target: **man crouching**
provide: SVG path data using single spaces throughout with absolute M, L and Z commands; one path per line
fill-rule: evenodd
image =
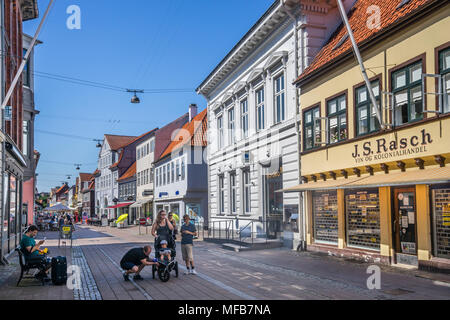
M 145 266 L 154 265 L 158 265 L 158 263 L 153 261 L 149 261 L 149 256 L 152 250 L 151 246 L 145 246 L 142 248 L 135 248 L 130 250 L 125 254 L 120 263 L 121 268 L 124 270 L 123 275 L 125 281 L 129 281 L 129 275 L 134 273 L 135 274 L 133 278 L 135 280 L 144 280 L 140 275 L 140 271 L 141 272 Z

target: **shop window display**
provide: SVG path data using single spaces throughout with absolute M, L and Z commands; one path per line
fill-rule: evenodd
M 336 243 L 338 242 L 338 227 L 337 196 L 337 192 L 333 192 L 321 193 L 315 192 L 313 195 L 314 229 L 314 237 L 315 241 L 323 242 Z
M 434 250 L 437 257 L 446 258 L 450 258 L 450 187 L 445 188 L 433 190 L 433 201 L 434 223 L 434 232 L 435 246 Z
M 374 190 L 372 191 L 368 191 L 354 192 L 346 194 L 346 211 L 347 233 L 347 245 L 351 247 L 360 247 L 366 249 L 380 250 L 380 220 L 379 197 L 378 191 Z

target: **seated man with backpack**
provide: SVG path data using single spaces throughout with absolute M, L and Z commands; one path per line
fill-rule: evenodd
M 24 255 L 26 264 L 39 265 L 41 266 L 41 271 L 34 276 L 39 280 L 51 281 L 50 280 L 47 275 L 47 273 L 51 267 L 51 259 L 47 258 L 45 254 L 41 254 L 40 247 L 44 244 L 45 240 L 41 240 L 36 244 L 35 238 L 38 232 L 38 228 L 34 225 L 29 227 L 23 236 L 20 244 L 21 250 Z

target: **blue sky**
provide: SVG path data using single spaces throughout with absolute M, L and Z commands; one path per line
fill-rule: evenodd
M 160 127 L 186 112 L 190 103 L 198 103 L 200 111 L 206 107 L 206 101 L 193 91 L 271 5 L 274 0 L 167 0 L 163 1 L 147 0 L 110 1 L 104 0 L 57 0 L 39 38 L 44 43 L 37 47 L 35 54 L 35 71 L 42 72 L 108 84 L 126 88 L 158 89 L 175 88 L 190 88 L 193 92 L 170 94 L 146 94 L 141 97 L 141 105 L 129 104 L 131 94 L 78 85 L 35 76 L 35 96 L 36 108 L 41 112 L 36 121 L 35 147 L 42 154 L 38 169 L 38 191 L 47 191 L 65 181 L 74 184 L 76 173 L 74 163 L 82 164 L 81 172 L 93 172 L 96 168 L 98 152 L 95 141 L 69 138 L 63 134 L 102 140 L 104 134 L 139 135 L 156 127 Z M 69 15 L 65 12 L 69 6 L 75 4 L 81 8 L 81 30 L 70 30 L 65 26 Z M 24 32 L 33 35 L 48 4 L 49 0 L 39 0 L 40 18 L 24 23 Z M 57 132 L 62 135 L 50 135 L 38 131 Z M 67 180 L 67 174 L 72 174 L 72 180 Z

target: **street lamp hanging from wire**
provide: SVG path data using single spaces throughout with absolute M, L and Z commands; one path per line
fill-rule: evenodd
M 127 89 L 127 92 L 132 93 L 134 93 L 134 95 L 131 99 L 131 103 L 134 104 L 139 104 L 140 102 L 140 100 L 138 96 L 137 97 L 137 93 L 144 93 L 144 90 Z

